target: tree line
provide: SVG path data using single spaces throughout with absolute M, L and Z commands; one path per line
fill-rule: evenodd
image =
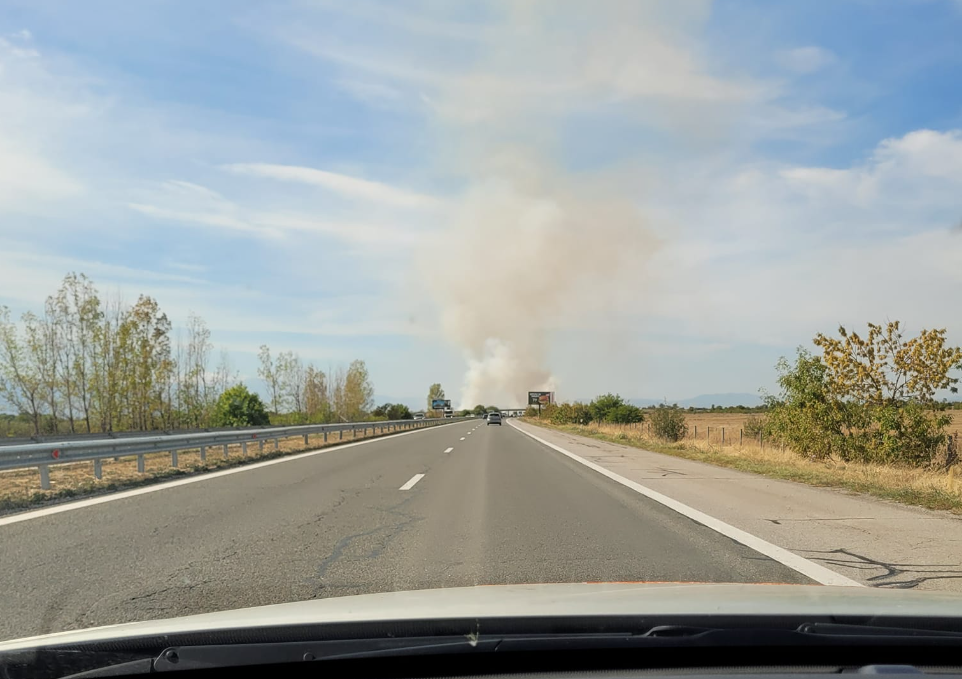
M 227 352 L 221 351 L 215 365 L 210 331 L 203 319 L 191 313 L 182 331 L 174 335 L 172 323 L 153 297 L 141 294 L 133 304 L 103 297 L 86 274 L 68 273 L 56 293 L 49 296 L 40 312 L 28 311 L 15 321 L 8 307 L 0 306 L 0 410 L 13 410 L 13 414 L 0 417 L 0 423 L 12 434 L 41 434 L 196 428 L 222 425 L 226 406 L 217 402 L 240 381 Z M 323 371 L 289 351 L 273 357 L 268 346 L 261 346 L 259 375 L 268 387 L 272 422 L 331 422 L 365 420 L 373 406 L 373 387 L 363 360 Z

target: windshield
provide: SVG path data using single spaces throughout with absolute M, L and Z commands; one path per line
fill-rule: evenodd
M 0 640 L 115 624 L 351 596 L 488 586 L 611 583 L 773 584 L 962 594 L 962 469 L 960 465 L 962 321 L 955 308 L 962 281 L 962 8 L 957 0 L 887 3 L 731 0 L 569 0 L 169 2 L 11 0 L 0 6 Z

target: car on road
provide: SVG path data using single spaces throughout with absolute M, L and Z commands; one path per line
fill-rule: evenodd
M 424 413 L 418 412 L 419 413 L 414 413 L 413 418 L 415 420 L 421 420 L 425 419 L 425 417 Z
M 487 419 L 487 424 L 489 425 L 493 424 L 502 425 L 502 417 L 500 413 L 495 412 L 488 414 Z

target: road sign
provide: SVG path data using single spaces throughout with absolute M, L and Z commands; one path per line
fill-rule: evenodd
M 432 399 L 431 410 L 441 410 L 451 407 L 451 400 L 439 399 Z
M 546 405 L 554 401 L 554 392 L 537 391 L 535 392 L 528 392 L 528 405 Z

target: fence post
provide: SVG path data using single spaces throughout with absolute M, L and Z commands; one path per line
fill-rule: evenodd
M 201 446 L 200 449 L 200 456 L 201 462 L 206 462 L 206 446 Z
M 743 443 L 743 431 L 741 428 L 739 431 L 739 447 L 741 447 Z
M 763 441 L 762 432 L 759 432 L 759 446 L 762 447 L 763 447 Z
M 142 474 L 145 473 L 145 458 L 143 454 L 137 454 L 137 472 Z
M 707 442 L 710 444 L 710 426 L 707 426 L 706 441 Z
M 721 444 L 724 445 L 725 441 L 725 429 L 726 428 L 722 427 L 721 434 Z
M 97 480 L 102 479 L 102 460 L 95 458 L 93 468 L 94 466 L 94 475 Z
M 178 466 L 178 454 L 177 450 L 172 450 L 170 454 L 171 454 L 171 466 L 175 468 L 179 467 Z
M 694 431 L 693 438 L 697 440 L 697 425 L 694 425 Z
M 49 470 L 48 465 L 39 465 L 40 478 L 41 482 L 41 488 L 44 490 L 49 490 L 50 488 Z

